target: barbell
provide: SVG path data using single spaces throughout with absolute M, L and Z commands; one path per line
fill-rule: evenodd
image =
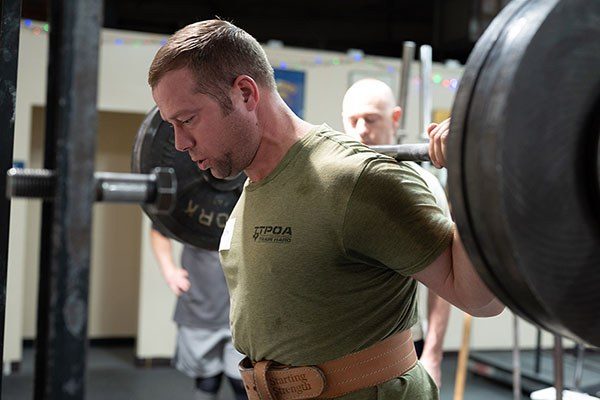
M 449 193 L 457 225 L 469 254 L 482 278 L 494 293 L 516 313 L 548 330 L 595 345 L 600 345 L 600 189 L 599 133 L 600 122 L 600 3 L 583 0 L 515 0 L 505 7 L 479 40 L 468 61 L 453 105 L 448 152 L 448 171 Z M 176 157 L 170 126 L 162 122 L 155 109 L 147 118 L 146 128 L 140 131 L 146 136 L 156 138 L 163 158 Z M 427 144 L 374 147 L 398 160 L 428 161 Z M 181 218 L 168 222 L 179 237 L 191 226 L 194 218 L 180 214 Z M 161 163 L 151 163 L 136 170 L 145 173 Z M 201 174 L 194 164 L 192 174 Z
M 175 206 L 177 195 L 177 182 L 175 172 L 172 168 L 157 167 L 147 174 L 101 172 L 94 172 L 94 201 L 102 202 L 144 203 L 148 212 L 154 214 L 169 214 Z M 56 175 L 53 170 L 43 169 L 24 169 L 12 168 L 7 171 L 7 197 L 38 198 L 50 201 L 55 197 Z
M 594 345 L 600 345 L 600 26 L 600 2 L 585 0 L 514 0 L 506 6 L 480 38 L 468 60 L 453 105 L 448 148 L 448 174 L 449 194 L 455 220 L 467 251 L 481 277 L 498 298 L 520 316 L 550 331 Z M 172 127 L 161 119 L 157 109 L 147 115 L 138 132 L 133 150 L 132 171 L 150 176 L 156 168 L 171 168 L 171 182 L 176 182 L 176 196 L 171 197 L 171 212 L 160 212 L 152 203 L 152 195 L 137 199 L 153 222 L 176 239 L 198 247 L 216 249 L 224 225 L 238 198 L 246 178 L 243 174 L 227 180 L 219 180 L 198 169 L 187 154 L 175 151 Z M 372 148 L 399 160 L 428 161 L 427 144 L 378 146 Z M 18 179 L 22 172 L 14 171 L 9 179 Z

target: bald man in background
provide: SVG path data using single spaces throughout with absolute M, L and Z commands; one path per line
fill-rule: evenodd
M 366 145 L 383 145 L 395 143 L 395 134 L 398 128 L 402 112 L 401 108 L 397 106 L 391 88 L 384 82 L 374 79 L 362 79 L 353 84 L 346 93 L 343 100 L 342 114 L 345 132 Z M 442 345 L 448 323 L 450 311 L 450 304 L 431 291 L 428 291 L 427 334 L 423 339 L 423 331 L 420 321 L 412 329 L 412 333 L 419 360 L 440 388 L 441 386 L 441 363 L 443 355 Z M 419 173 L 435 196 L 437 205 L 449 216 L 448 203 L 443 189 L 437 178 L 424 169 L 419 167 Z

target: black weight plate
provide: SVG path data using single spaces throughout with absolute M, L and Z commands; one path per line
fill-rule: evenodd
M 497 294 L 513 311 L 546 329 L 557 329 L 552 324 L 552 318 L 546 309 L 531 292 L 528 282 L 524 281 L 516 263 L 508 263 L 503 256 L 511 252 L 510 243 L 498 238 L 497 231 L 501 228 L 487 224 L 490 215 L 501 212 L 496 202 L 501 201 L 496 192 L 489 192 L 484 185 L 490 185 L 499 177 L 494 167 L 496 160 L 490 158 L 486 151 L 497 134 L 497 126 L 489 125 L 488 115 L 496 111 L 498 102 L 505 97 L 510 82 L 497 87 L 493 90 L 489 87 L 498 83 L 500 70 L 507 66 L 514 66 L 516 58 L 525 51 L 532 36 L 557 0 L 546 1 L 544 9 L 540 9 L 536 1 L 528 1 L 514 13 L 502 29 L 479 71 L 479 75 L 472 92 L 470 101 L 469 116 L 466 122 L 463 143 L 466 150 L 463 156 L 463 175 L 466 181 L 465 190 L 468 201 L 473 233 L 477 238 L 480 251 L 485 254 L 487 273 L 495 277 L 496 285 L 502 287 L 502 292 Z M 506 47 L 509 34 L 511 57 L 503 53 L 501 58 L 498 53 Z M 527 20 L 527 27 L 523 28 L 523 22 Z M 502 269 L 497 268 L 502 264 Z
M 170 214 L 152 214 L 147 207 L 142 206 L 147 215 L 162 231 L 166 231 L 173 238 L 190 245 L 211 250 L 216 250 L 226 221 L 239 197 L 245 176 L 231 181 L 223 181 L 221 186 L 219 180 L 214 179 L 210 182 L 206 179 L 205 175 L 190 158 L 187 153 L 176 151 L 174 144 L 173 128 L 162 120 L 156 106 L 147 115 L 139 129 L 134 146 L 132 158 L 132 171 L 140 173 L 146 173 L 157 166 L 170 167 L 174 168 L 176 174 L 178 185 L 176 206 Z M 225 188 L 234 190 L 223 190 Z
M 512 17 L 494 46 L 481 70 L 472 97 L 464 140 L 464 172 L 470 213 L 475 235 L 492 271 L 515 307 L 516 312 L 557 333 L 595 345 L 600 345 L 600 222 L 598 215 L 600 200 L 597 195 L 597 151 L 600 84 L 600 3 L 583 0 L 549 1 L 531 1 Z
M 453 105 L 450 129 L 451 133 L 448 145 L 448 179 L 449 197 L 458 229 L 465 247 L 479 274 L 487 285 L 503 302 L 513 310 L 520 309 L 519 314 L 534 323 L 536 312 L 530 313 L 526 311 L 518 299 L 514 300 L 503 283 L 504 277 L 496 275 L 496 271 L 492 269 L 478 241 L 475 231 L 473 217 L 470 211 L 472 207 L 466 194 L 467 186 L 475 184 L 470 177 L 465 176 L 466 167 L 464 163 L 468 149 L 465 148 L 467 121 L 472 115 L 470 114 L 473 92 L 480 76 L 480 71 L 487 60 L 495 44 L 515 15 L 528 5 L 529 0 L 512 0 L 492 22 L 478 41 L 468 59 Z

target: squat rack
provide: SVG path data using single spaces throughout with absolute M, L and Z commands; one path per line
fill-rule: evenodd
M 35 371 L 34 399 L 84 399 L 85 385 L 91 225 L 92 217 L 94 160 L 97 125 L 97 105 L 98 56 L 103 4 L 101 0 L 54 0 L 50 6 L 50 33 L 44 161 L 44 168 L 56 170 L 56 189 L 53 202 L 44 202 L 42 209 L 41 249 Z M 13 153 L 19 31 L 21 11 L 21 0 L 2 0 L 0 42 L 0 111 L 0 322 L 2 345 L 5 319 L 10 202 L 4 195 L 6 188 L 6 172 L 12 165 Z

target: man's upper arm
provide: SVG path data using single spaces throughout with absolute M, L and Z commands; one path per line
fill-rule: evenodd
M 475 316 L 485 317 L 497 315 L 505 308 L 486 286 L 479 276 L 471 262 L 461 241 L 458 231 L 454 229 L 452 242 L 433 263 L 411 276 L 421 282 L 440 296 L 464 311 Z
M 457 300 L 456 295 L 453 289 L 452 250 L 452 245 L 450 245 L 430 264 L 422 270 L 412 275 L 412 277 L 422 283 L 441 297 L 454 304 Z
M 374 260 L 376 265 L 386 266 L 406 276 L 411 275 L 429 265 L 452 240 L 453 223 L 441 212 L 429 188 L 413 167 L 406 164 L 396 164 L 393 160 L 377 159 L 366 167 L 353 192 L 348 205 L 343 236 L 344 244 L 348 253 L 363 256 L 361 259 Z

